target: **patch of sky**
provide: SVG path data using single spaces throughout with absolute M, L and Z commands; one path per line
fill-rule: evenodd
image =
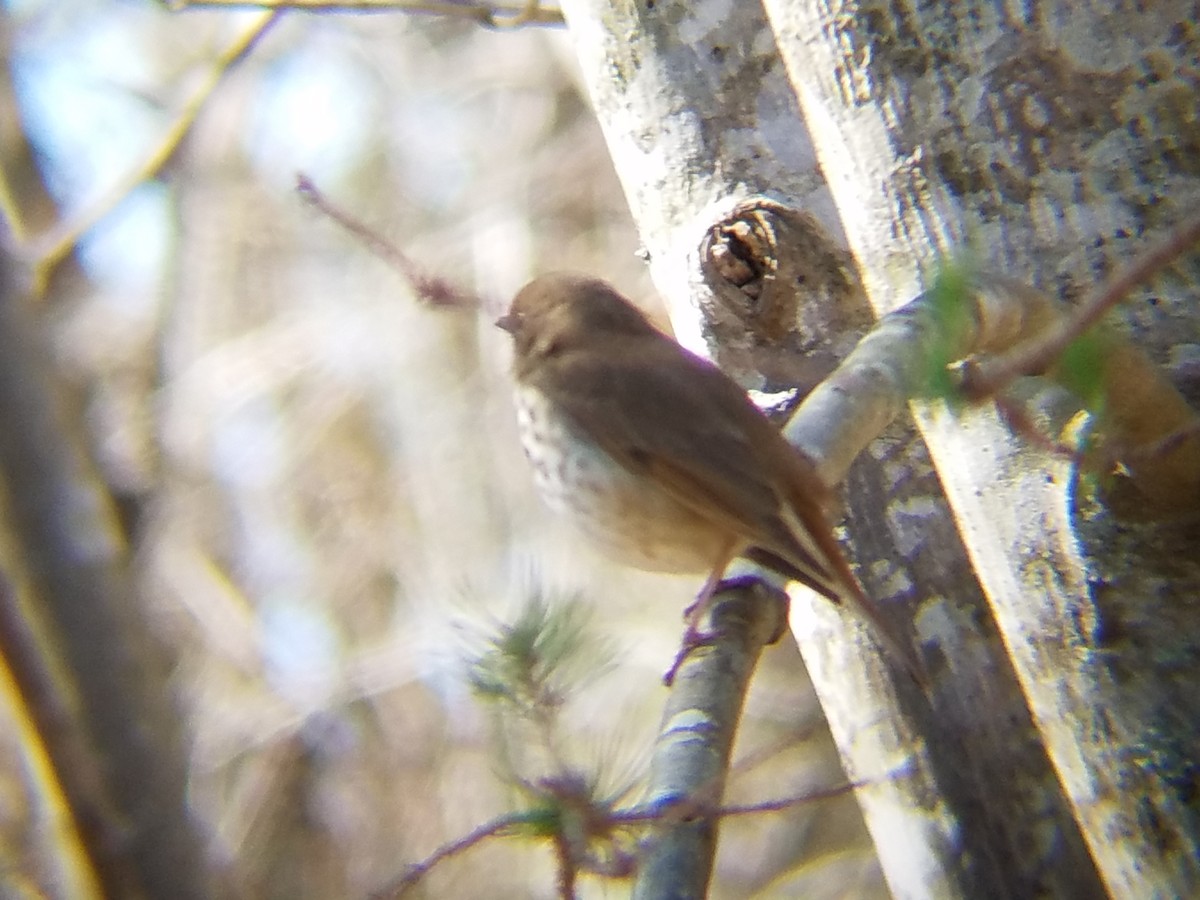
M 263 181 L 288 192 L 294 189 L 296 173 L 303 172 L 324 188 L 353 172 L 371 146 L 370 134 L 376 126 L 375 81 L 331 40 L 306 40 L 278 59 L 262 73 L 258 96 L 244 139 L 247 153 Z

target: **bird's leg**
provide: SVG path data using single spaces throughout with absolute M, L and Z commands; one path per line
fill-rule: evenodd
M 683 613 L 684 620 L 689 626 L 689 630 L 692 630 L 708 611 L 721 584 L 723 572 L 733 557 L 729 557 L 712 570 L 694 601 L 686 607 Z
M 670 667 L 664 676 L 663 681 L 666 686 L 671 686 L 680 667 L 689 654 L 699 647 L 712 644 L 716 636 L 714 633 L 701 631 L 700 624 L 711 609 L 714 598 L 721 587 L 723 572 L 737 555 L 738 544 L 732 542 L 726 545 L 696 598 L 684 611 L 686 627 L 680 648 Z

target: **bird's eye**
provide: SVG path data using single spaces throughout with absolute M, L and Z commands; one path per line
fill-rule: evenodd
M 550 338 L 540 342 L 539 348 L 541 357 L 548 358 L 559 356 L 563 349 L 563 343 L 557 338 Z

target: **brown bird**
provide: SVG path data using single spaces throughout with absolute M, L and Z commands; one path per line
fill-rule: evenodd
M 925 676 L 907 644 L 896 639 L 853 575 L 834 537 L 824 511 L 830 495 L 811 462 L 789 443 L 733 380 L 656 329 L 633 304 L 600 279 L 554 272 L 525 285 L 497 325 L 511 334 L 515 347 L 514 368 L 521 439 L 540 493 L 549 506 L 570 518 L 599 549 L 619 562 L 649 571 L 710 573 L 689 615 L 688 639 L 699 639 L 698 626 L 727 566 L 736 556 L 746 556 L 812 588 L 836 604 L 848 599 L 873 625 L 887 649 L 922 683 Z

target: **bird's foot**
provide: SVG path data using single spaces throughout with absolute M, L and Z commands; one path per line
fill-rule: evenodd
M 683 619 L 689 623 L 694 623 L 700 620 L 710 610 L 717 595 L 726 591 L 748 588 L 762 583 L 762 579 L 750 574 L 743 574 L 717 580 L 710 585 L 707 583 L 695 600 L 683 610 Z
M 670 667 L 663 677 L 663 683 L 667 688 L 672 686 L 680 668 L 691 653 L 698 648 L 714 644 L 718 636 L 716 632 L 703 632 L 690 620 L 682 639 L 680 647 Z
M 701 624 L 717 606 L 717 597 L 727 591 L 754 591 L 757 600 L 774 604 L 770 612 L 758 617 L 758 621 L 770 627 L 770 632 L 760 636 L 758 640 L 767 645 L 775 643 L 786 633 L 790 600 L 785 590 L 751 575 L 743 575 L 721 580 L 710 588 L 706 587 L 692 604 L 685 610 L 684 617 L 687 626 L 678 652 L 663 679 L 665 686 L 671 687 L 683 663 L 696 648 L 713 645 L 723 635 L 719 623 L 708 629 L 702 629 Z M 719 620 L 723 616 L 714 612 L 713 617 Z

